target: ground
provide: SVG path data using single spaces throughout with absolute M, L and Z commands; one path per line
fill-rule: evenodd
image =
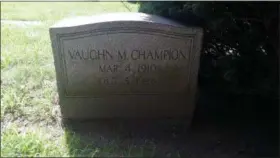
M 196 157 L 200 158 L 205 157 L 219 157 L 223 158 L 230 157 L 253 157 L 258 147 L 250 145 L 256 141 L 249 139 L 251 135 L 258 136 L 252 128 L 242 127 L 235 128 L 233 125 L 229 127 L 206 124 L 194 124 L 191 129 L 186 129 L 183 123 L 179 121 L 171 124 L 150 120 L 143 121 L 135 120 L 125 121 L 109 120 L 97 121 L 89 123 L 85 122 L 72 122 L 70 127 L 63 124 L 60 115 L 56 85 L 55 72 L 49 35 L 49 27 L 59 20 L 68 17 L 83 15 L 90 15 L 108 12 L 136 12 L 138 8 L 137 3 L 106 2 L 3 2 L 1 4 L 1 157 L 28 156 L 86 156 L 90 157 L 99 156 L 164 157 Z

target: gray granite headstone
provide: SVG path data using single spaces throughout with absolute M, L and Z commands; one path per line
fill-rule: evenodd
M 200 54 L 202 42 L 203 31 L 201 28 L 189 27 L 184 26 L 170 20 L 157 16 L 140 13 L 112 13 L 102 15 L 87 17 L 80 17 L 63 20 L 50 28 L 50 33 L 55 64 L 57 83 L 59 95 L 59 102 L 63 117 L 73 119 L 116 118 L 150 118 L 173 117 L 185 117 L 191 119 L 195 108 L 195 97 Z

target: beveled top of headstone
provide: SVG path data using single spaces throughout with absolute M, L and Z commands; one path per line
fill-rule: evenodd
M 120 12 L 116 13 L 110 13 L 98 15 L 90 16 L 83 16 L 72 18 L 68 18 L 63 20 L 51 27 L 53 28 L 68 27 L 72 27 L 82 25 L 92 24 L 97 23 L 114 22 L 118 21 L 119 23 L 120 21 L 127 22 L 144 22 L 162 24 L 170 25 L 179 27 L 183 27 L 184 26 L 180 24 L 171 20 L 155 15 L 151 15 L 143 13 L 127 12 Z

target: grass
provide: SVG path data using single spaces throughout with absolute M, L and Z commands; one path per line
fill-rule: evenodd
M 11 24 L 1 23 L 1 157 L 18 157 L 58 156 L 142 156 L 144 151 L 142 147 L 137 147 L 129 145 L 121 147 L 116 139 L 102 145 L 98 144 L 98 140 L 93 140 L 97 143 L 89 143 L 79 135 L 73 132 L 61 127 L 59 106 L 57 104 L 57 95 L 55 73 L 48 28 L 57 21 L 67 17 L 83 15 L 90 15 L 108 12 L 120 12 L 137 11 L 137 4 L 126 3 L 126 7 L 122 2 L 28 2 L 1 2 L 1 20 L 32 20 L 41 21 L 43 25 L 23 27 Z
M 67 17 L 86 15 L 90 15 L 103 13 L 108 12 L 124 12 L 133 11 L 133 12 L 137 11 L 138 7 L 137 5 L 129 3 L 113 2 L 66 2 L 18 2 L 14 3 L 8 2 L 1 2 L 1 19 L 18 20 L 24 20 L 49 21 L 55 21 Z
M 20 28 L 2 24 L 1 27 L 1 80 L 1 121 L 5 114 L 11 113 L 15 120 L 16 119 L 21 118 L 35 120 L 30 117 L 36 117 L 36 119 L 46 120 L 48 118 L 53 117 L 51 113 L 52 109 L 52 102 L 55 91 L 55 82 L 54 67 L 52 63 L 53 59 L 52 60 L 49 37 L 47 28 L 38 28 L 34 27 L 26 28 Z
M 63 139 L 55 139 L 45 131 L 41 131 L 37 128 L 35 128 L 35 130 L 28 129 L 30 130 L 20 132 L 18 131 L 19 127 L 14 126 L 7 129 L 2 133 L 1 148 L 1 155 L 6 157 L 28 157 L 49 156 L 67 156 L 68 151 L 67 150 L 64 145 L 61 149 L 60 143 L 61 144 L 63 144 Z

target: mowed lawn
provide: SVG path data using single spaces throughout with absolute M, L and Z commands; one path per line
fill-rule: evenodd
M 49 27 L 59 20 L 70 17 L 77 16 L 98 14 L 108 12 L 137 12 L 138 7 L 137 4 L 117 2 L 18 2 L 1 2 L 1 20 L 33 21 L 37 21 L 39 25 L 20 25 L 1 22 L 1 156 L 6 157 L 21 156 L 19 157 L 31 156 L 35 157 L 40 156 L 141 156 L 142 149 L 136 149 L 135 155 L 131 155 L 131 147 L 119 149 L 118 144 L 113 142 L 98 147 L 91 144 L 82 144 L 80 137 L 73 133 L 62 128 L 60 122 L 60 113 L 58 104 L 54 64 L 49 36 Z

